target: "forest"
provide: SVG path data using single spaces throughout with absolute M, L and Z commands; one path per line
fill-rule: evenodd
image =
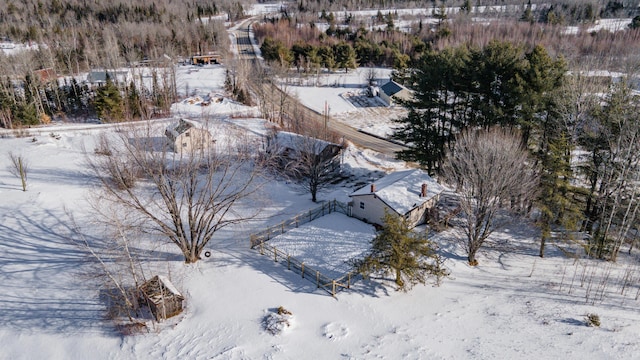
M 53 119 L 97 119 L 113 121 L 161 116 L 167 113 L 169 104 L 176 99 L 176 90 L 170 67 L 192 55 L 213 52 L 228 56 L 229 42 L 224 23 L 247 17 L 245 11 L 251 4 L 242 0 L 206 1 L 140 1 L 90 2 L 78 0 L 30 0 L 22 2 L 7 1 L 0 3 L 0 37 L 5 43 L 34 45 L 31 50 L 17 53 L 0 53 L 0 126 L 7 128 L 47 123 Z M 415 68 L 426 53 L 462 46 L 484 47 L 491 41 L 508 41 L 522 45 L 529 51 L 540 44 L 553 56 L 562 56 L 570 69 L 593 68 L 628 71 L 640 53 L 638 1 L 529 1 L 525 4 L 518 1 L 430 1 L 425 4 L 407 1 L 300 1 L 283 6 L 279 14 L 264 15 L 253 28 L 266 60 L 307 73 L 322 69 L 347 71 L 358 66 L 392 66 L 397 72 L 396 80 L 400 80 L 409 69 Z M 152 85 L 141 86 L 140 81 L 119 81 L 114 76 L 100 91 L 90 84 L 78 82 L 75 76 L 96 69 L 112 70 L 143 65 L 152 68 Z M 587 26 L 598 20 L 614 17 L 638 18 L 626 31 L 566 32 L 566 25 Z M 422 15 L 399 13 L 398 8 L 423 9 Z M 359 9 L 371 9 L 373 16 L 357 14 Z M 488 23 L 477 21 L 477 17 L 489 19 Z M 52 76 L 64 79 L 58 82 L 52 81 Z

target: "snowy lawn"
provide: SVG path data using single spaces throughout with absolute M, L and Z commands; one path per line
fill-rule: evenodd
M 363 257 L 370 248 L 370 242 L 376 234 L 373 226 L 340 213 L 335 212 L 317 219 L 269 240 L 268 244 L 288 254 L 309 266 L 319 271 L 330 278 L 336 279 L 351 271 L 352 267 L 349 262 L 350 260 Z
M 261 190 L 264 200 L 260 203 L 243 203 L 237 210 L 262 207 L 261 215 L 252 221 L 220 230 L 207 247 L 213 256 L 185 266 L 176 247 L 166 242 L 141 237 L 139 250 L 146 249 L 143 267 L 168 276 L 186 298 L 184 314 L 162 324 L 150 324 L 150 333 L 125 337 L 113 330 L 113 324 L 105 319 L 105 306 L 90 278 L 83 273 L 87 257 L 67 241 L 73 230 L 67 213 L 73 214 L 79 226 L 107 240 L 109 236 L 92 227 L 88 195 L 95 193 L 94 180 L 86 171 L 83 147 L 92 152 L 99 133 L 115 134 L 110 125 L 60 125 L 30 130 L 30 137 L 15 138 L 11 132 L 0 132 L 0 341 L 0 359 L 434 359 L 637 359 L 640 351 L 639 273 L 637 251 L 622 254 L 616 264 L 567 254 L 580 253 L 577 244 L 549 243 L 545 259 L 536 256 L 539 244 L 536 230 L 521 223 L 493 235 L 478 255 L 479 267 L 468 267 L 460 242 L 459 227 L 434 235 L 452 275 L 439 286 L 417 286 L 409 293 L 396 292 L 392 284 L 376 279 L 361 281 L 335 298 L 249 247 L 249 234 L 282 221 L 315 206 L 308 195 L 291 184 L 274 180 Z M 355 219 L 326 217 L 285 235 L 305 240 L 304 244 L 326 244 L 321 249 L 295 248 L 291 251 L 324 254 L 317 258 L 338 257 L 332 251 L 357 253 L 374 234 Z M 347 194 L 389 170 L 402 168 L 402 163 L 350 146 L 342 166 L 354 174 L 356 178 L 322 192 L 322 199 L 346 200 Z M 219 132 L 226 137 L 241 128 L 256 139 L 265 130 L 262 119 L 233 119 L 228 115 L 201 118 L 202 123 L 217 122 L 211 129 L 226 125 L 235 130 Z M 263 328 L 264 316 L 281 306 L 292 312 L 291 326 L 276 337 Z M 22 155 L 31 163 L 27 192 L 21 191 L 20 180 L 9 173 L 9 151 Z M 224 72 L 217 70 L 210 83 L 191 84 L 189 89 L 202 89 L 197 96 L 220 91 Z M 590 312 L 600 315 L 601 327 L 587 327 L 585 319 Z M 195 103 L 179 105 L 196 117 L 201 107 Z M 183 74 L 193 79 L 209 68 L 203 66 L 197 73 Z M 157 126 L 161 130 L 167 123 L 161 121 Z

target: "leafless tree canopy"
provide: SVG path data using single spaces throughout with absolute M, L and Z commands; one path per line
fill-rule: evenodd
M 511 218 L 502 213 L 503 210 L 512 210 L 517 214 L 523 214 L 534 198 L 538 182 L 537 177 L 531 167 L 526 149 L 522 147 L 520 136 L 509 130 L 498 128 L 487 130 L 465 130 L 457 138 L 454 149 L 448 154 L 443 167 L 443 175 L 447 182 L 457 190 L 462 211 L 466 218 L 464 230 L 467 237 L 466 244 L 469 264 L 477 264 L 476 253 L 490 234 L 504 225 Z
M 317 193 L 339 177 L 339 155 L 341 150 L 341 146 L 312 137 L 290 133 L 283 133 L 279 135 L 275 131 L 270 137 L 271 144 L 267 150 L 270 154 L 271 162 L 282 174 L 299 183 L 302 189 L 310 193 L 312 197 L 312 201 L 317 202 Z M 279 142 L 284 136 L 285 142 Z
M 256 210 L 236 211 L 238 203 L 258 193 L 260 169 L 254 162 L 253 155 L 257 153 L 241 140 L 232 143 L 216 142 L 203 149 L 196 149 L 187 153 L 170 153 L 162 137 L 152 137 L 159 135 L 148 126 L 143 129 L 123 129 L 114 140 L 109 140 L 108 155 L 89 159 L 90 166 L 102 185 L 103 193 L 101 200 L 121 207 L 119 214 L 126 218 L 126 224 L 137 223 L 141 228 L 167 238 L 180 249 L 187 263 L 195 262 L 215 233 L 226 226 L 244 221 L 256 215 Z M 251 209 L 259 208 L 251 205 Z

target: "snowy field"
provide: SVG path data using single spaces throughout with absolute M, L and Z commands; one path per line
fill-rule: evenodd
M 59 123 L 46 128 L 29 129 L 30 136 L 18 138 L 13 133 L 0 130 L 0 326 L 0 359 L 277 359 L 637 359 L 640 348 L 640 313 L 638 309 L 638 255 L 622 253 L 618 264 L 582 258 L 578 245 L 551 242 L 546 258 L 537 258 L 537 230 L 519 223 L 491 237 L 487 247 L 478 253 L 479 267 L 468 267 L 461 245 L 459 227 L 434 235 L 452 275 L 439 286 L 418 286 L 408 293 L 396 292 L 392 284 L 378 279 L 363 281 L 333 297 L 249 247 L 248 235 L 314 207 L 309 195 L 292 184 L 273 180 L 262 188 L 261 215 L 253 221 L 221 230 L 207 247 L 213 255 L 189 266 L 184 264 L 175 246 L 141 237 L 139 248 L 152 250 L 145 255 L 144 268 L 167 274 L 186 297 L 185 313 L 162 324 L 151 325 L 149 333 L 125 337 L 114 330 L 112 324 L 105 320 L 105 305 L 85 272 L 87 257 L 68 241 L 74 230 L 69 215 L 73 215 L 79 227 L 94 237 L 106 236 L 93 225 L 88 196 L 96 192 L 94 179 L 86 172 L 85 153 L 93 153 L 98 134 L 114 135 L 116 130 L 108 125 L 79 125 Z M 259 141 L 266 122 L 256 118 L 234 118 L 231 104 L 240 112 L 252 110 L 224 99 L 206 106 L 213 111 L 206 115 L 198 101 L 173 105 L 177 115 L 187 114 L 214 129 L 229 127 L 234 131 L 219 131 L 218 137 L 242 131 Z M 351 146 L 345 154 L 343 168 L 355 177 L 320 194 L 320 200 L 348 200 L 348 194 L 364 183 L 404 164 Z M 349 240 L 372 233 L 355 220 L 325 218 L 329 223 L 312 223 L 289 235 L 301 241 L 312 241 L 325 236 L 333 238 L 332 244 L 347 246 Z M 223 69 L 212 65 L 189 73 L 189 67 L 183 67 L 178 80 L 184 90 L 188 84 L 191 98 L 223 93 Z M 263 330 L 262 322 L 266 314 L 281 305 L 292 312 L 292 326 L 276 337 Z M 10 174 L 8 152 L 23 155 L 31 165 L 27 192 L 20 191 L 20 180 Z M 602 326 L 587 327 L 584 320 L 587 313 L 599 314 Z M 625 287 L 624 277 L 632 279 L 634 285 Z M 159 130 L 171 120 L 159 120 Z M 240 204 L 246 208 L 258 204 Z
M 340 121 L 353 127 L 385 138 L 393 133 L 394 125 L 392 120 L 400 118 L 406 114 L 406 110 L 398 105 L 390 107 L 378 97 L 370 98 L 366 95 L 366 89 L 368 73 L 370 68 L 361 67 L 345 73 L 344 70 L 318 76 L 313 76 L 303 79 L 294 79 L 294 82 L 299 82 L 304 85 L 282 85 L 281 87 L 296 97 L 306 106 L 322 114 L 328 112 L 332 119 Z M 379 86 L 389 81 L 392 69 L 374 68 L 375 77 Z
M 60 359 L 79 358 L 106 359 L 381 359 L 583 359 L 634 359 L 640 349 L 640 315 L 633 290 L 621 297 L 619 286 L 611 286 L 602 300 L 587 297 L 587 283 L 581 279 L 583 273 L 616 276 L 624 273 L 630 258 L 615 264 L 567 258 L 552 246 L 546 259 L 537 258 L 536 231 L 521 225 L 498 233 L 480 254 L 478 268 L 467 267 L 454 230 L 436 235 L 452 275 L 439 286 L 418 286 L 408 293 L 400 293 L 378 281 L 359 281 L 352 291 L 343 291 L 335 299 L 257 251 L 248 250 L 248 234 L 315 206 L 308 197 L 286 183 L 272 182 L 263 191 L 269 202 L 258 220 L 221 232 L 209 246 L 214 256 L 189 266 L 183 264 L 176 249 L 166 244 L 157 245 L 153 259 L 158 260 L 187 297 L 185 313 L 169 323 L 152 328 L 151 333 L 132 337 L 120 337 L 104 319 L 104 305 L 82 275 L 85 257 L 65 239 L 71 231 L 64 208 L 70 209 L 82 226 L 90 213 L 85 197 L 93 190 L 92 180 L 84 171 L 82 145 L 91 150 L 95 136 L 106 129 L 78 130 L 58 127 L 59 140 L 44 133 L 33 138 L 0 138 L 2 152 L 14 151 L 25 155 L 33 165 L 27 192 L 21 192 L 18 180 L 7 173 L 7 156 L 0 157 L 0 223 L 2 228 L 0 246 L 0 280 L 2 284 L 0 322 L 1 359 Z M 318 238 L 344 236 L 345 242 L 331 242 L 342 248 L 359 233 L 372 235 L 368 226 L 351 219 L 334 219 L 330 215 L 286 235 L 298 241 L 315 242 Z M 261 322 L 267 311 L 281 305 L 293 313 L 293 325 L 277 337 L 262 330 Z M 348 166 L 364 174 L 376 172 L 371 156 L 352 149 Z M 598 313 L 602 320 L 601 328 L 584 326 L 585 314 Z M 328 198 L 349 192 L 339 187 L 322 196 Z M 250 120 L 254 129 L 259 128 L 259 120 Z

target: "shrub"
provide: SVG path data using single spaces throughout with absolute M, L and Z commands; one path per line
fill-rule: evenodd
M 594 313 L 588 313 L 585 317 L 585 322 L 587 326 L 592 327 L 600 327 L 601 324 L 599 315 Z

